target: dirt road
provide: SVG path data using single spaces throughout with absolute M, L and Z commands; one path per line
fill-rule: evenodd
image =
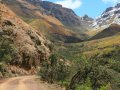
M 39 77 L 35 76 L 24 76 L 22 77 L 17 77 L 11 78 L 7 80 L 6 80 L 2 83 L 0 85 L 0 90 L 65 90 L 61 88 L 57 85 L 53 85 L 52 83 L 52 85 L 47 83 L 43 83 L 45 82 L 38 80 L 40 79 L 36 79 Z

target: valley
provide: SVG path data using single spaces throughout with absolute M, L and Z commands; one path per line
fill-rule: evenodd
M 120 25 L 119 21 L 120 13 L 119 14 L 120 8 L 120 3 L 112 7 L 107 8 L 98 18 L 94 19 L 85 14 L 84 16 L 79 16 L 71 9 L 64 7 L 61 5 L 52 2 L 39 0 L 2 0 L 0 3 L 0 83 L 0 90 L 120 90 Z

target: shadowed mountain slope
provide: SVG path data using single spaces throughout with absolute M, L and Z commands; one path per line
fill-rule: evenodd
M 113 36 L 119 33 L 120 33 L 120 25 L 114 24 L 111 25 L 107 28 L 97 34 L 90 39 L 99 39 L 107 37 Z

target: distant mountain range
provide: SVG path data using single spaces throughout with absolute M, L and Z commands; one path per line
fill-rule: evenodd
M 49 39 L 49 40 L 54 41 L 70 42 L 79 42 L 90 38 L 96 34 L 104 30 L 105 30 L 112 24 L 120 24 L 120 19 L 119 21 L 120 15 L 120 4 L 115 5 L 117 6 L 107 8 L 97 19 L 90 18 L 87 14 L 82 17 L 77 16 L 73 10 L 66 8 L 61 5 L 46 1 L 38 0 L 3 0 L 4 4 L 8 7 L 22 19 L 34 28 L 38 30 Z
M 86 32 L 90 31 L 89 30 L 89 25 L 87 24 L 92 24 L 90 23 L 94 20 L 90 18 L 87 15 L 83 17 L 80 17 L 75 14 L 73 10 L 66 8 L 62 7 L 61 5 L 55 4 L 51 2 L 46 1 L 34 0 L 4 0 L 3 2 L 21 18 L 26 22 L 43 33 L 44 34 L 50 39 L 54 41 L 60 41 L 69 42 L 69 38 L 71 38 L 72 42 L 77 42 L 83 40 L 87 38 L 89 38 L 89 36 Z

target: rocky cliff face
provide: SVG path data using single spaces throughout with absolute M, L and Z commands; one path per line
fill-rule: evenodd
M 90 29 L 92 29 L 92 28 L 91 24 L 92 25 L 94 21 L 95 20 L 87 15 L 83 15 L 85 16 L 80 17 L 80 21 L 81 20 L 83 24 L 81 24 L 89 30 Z
M 4 5 L 2 4 L 0 4 L 2 14 L 0 15 L 2 15 L 0 26 L 0 35 L 5 38 L 3 39 L 9 38 L 10 41 L 12 41 L 12 45 L 13 44 L 16 51 L 16 53 L 14 53 L 14 57 L 10 62 L 11 65 L 13 65 L 23 68 L 27 69 L 31 69 L 32 67 L 36 67 L 40 65 L 40 61 L 41 62 L 47 58 L 49 56 L 50 52 L 48 46 L 47 48 L 48 41 L 43 37 L 41 33 L 36 30 L 32 28 L 27 24 L 19 18 L 9 9 Z
M 94 19 L 85 14 L 82 18 L 82 20 L 89 21 L 89 22 L 94 20 Z
M 46 14 L 49 14 L 55 17 L 59 20 L 64 24 L 70 26 L 80 26 L 81 24 L 81 22 L 77 15 L 70 9 L 66 8 L 65 8 L 60 5 L 45 1 L 40 1 L 39 4 L 45 11 Z
M 79 18 L 73 11 L 73 10 L 66 8 L 62 7 L 61 5 L 55 4 L 51 2 L 38 0 L 25 0 L 27 1 L 21 0 L 4 0 L 3 2 L 9 6 L 11 7 L 12 10 L 16 12 L 17 12 L 18 15 L 22 16 L 26 16 L 30 18 L 30 17 L 33 18 L 33 17 L 35 18 L 39 18 L 42 16 L 39 14 L 43 14 L 50 15 L 56 18 L 64 24 L 67 25 L 72 26 L 70 25 L 75 26 L 80 26 L 82 22 L 82 20 L 81 22 Z M 14 4 L 16 6 L 10 6 L 12 5 Z M 23 12 L 25 13 L 22 13 Z

